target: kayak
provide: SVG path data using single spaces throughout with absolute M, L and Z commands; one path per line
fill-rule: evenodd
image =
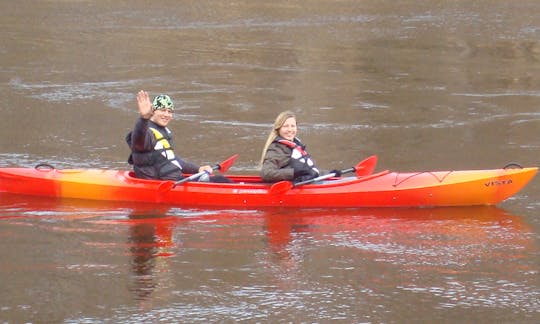
M 359 173 L 351 177 L 333 177 L 316 182 L 297 186 L 291 185 L 275 190 L 277 184 L 263 183 L 259 176 L 247 175 L 227 175 L 232 183 L 184 182 L 175 186 L 173 181 L 150 180 L 135 178 L 133 171 L 97 169 L 57 169 L 49 166 L 36 168 L 0 168 L 0 192 L 38 196 L 113 201 L 157 203 L 190 207 L 211 206 L 230 208 L 288 207 L 301 208 L 346 208 L 369 207 L 425 207 L 494 205 L 518 193 L 537 173 L 538 167 L 524 167 L 481 170 L 402 172 L 393 172 L 386 170 L 368 174 Z

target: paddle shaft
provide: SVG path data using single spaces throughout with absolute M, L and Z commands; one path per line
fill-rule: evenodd
M 336 176 L 336 174 L 334 173 L 330 173 L 325 175 L 324 175 L 311 179 L 303 181 L 297 183 L 293 183 L 293 187 L 294 187 L 315 182 L 327 179 Z M 350 168 L 339 171 L 343 174 L 353 172 L 357 169 L 353 168 Z
M 238 154 L 237 154 L 230 157 L 224 161 L 213 166 L 212 169 L 215 170 L 221 170 L 222 172 L 226 172 L 232 165 L 238 157 Z M 198 179 L 200 177 L 204 174 L 209 174 L 209 172 L 207 171 L 202 171 L 188 177 L 175 182 L 173 186 L 173 188 L 179 184 L 189 181 Z
M 291 182 L 286 180 L 277 182 L 272 185 L 269 191 L 270 194 L 280 194 L 285 192 L 293 188 L 298 186 L 312 183 L 318 181 L 330 178 L 336 175 L 334 172 L 329 174 L 325 175 L 312 179 L 296 183 Z M 342 174 L 352 172 L 354 171 L 358 177 L 362 177 L 368 175 L 372 173 L 376 165 L 378 157 L 374 155 L 367 158 L 360 162 L 354 167 L 346 169 L 340 171 Z
M 204 173 L 210 173 L 206 171 L 202 171 L 185 178 L 175 182 L 170 181 L 162 182 L 158 187 L 158 192 L 162 194 L 169 191 L 178 185 L 188 181 L 195 180 L 202 176 Z M 221 172 L 226 172 L 232 165 L 238 157 L 238 153 L 221 162 L 217 164 L 212 167 L 213 170 L 221 170 Z
M 202 171 L 182 179 L 175 182 L 173 188 L 182 183 L 198 179 L 199 178 L 206 173 L 209 174 L 209 172 L 207 171 Z M 217 164 L 212 167 L 213 170 L 217 170 L 221 167 L 219 166 L 221 165 Z

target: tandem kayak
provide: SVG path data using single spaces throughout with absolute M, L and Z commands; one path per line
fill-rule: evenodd
M 494 205 L 510 197 L 520 191 L 537 173 L 538 167 L 508 168 L 481 170 L 407 172 L 392 172 L 388 170 L 367 174 L 358 173 L 353 177 L 330 178 L 314 183 L 297 186 L 289 186 L 279 190 L 273 190 L 276 184 L 263 183 L 259 176 L 245 175 L 229 175 L 230 183 L 185 182 L 176 186 L 168 186 L 173 181 L 148 180 L 136 178 L 133 171 L 96 169 L 62 169 L 37 167 L 35 168 L 0 168 L 0 192 L 49 197 L 117 201 L 157 203 L 190 207 L 203 206 L 213 206 L 229 208 L 287 207 L 304 208 L 406 207 L 470 206 L 477 205 Z

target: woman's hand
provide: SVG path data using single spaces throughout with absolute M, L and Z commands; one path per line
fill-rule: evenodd
M 319 174 L 315 171 L 314 170 L 307 167 L 306 167 L 299 170 L 295 170 L 294 172 L 293 179 L 295 182 L 299 182 L 309 180 L 316 178 Z

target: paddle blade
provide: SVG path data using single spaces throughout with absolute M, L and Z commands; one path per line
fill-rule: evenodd
M 269 193 L 273 195 L 275 195 L 283 193 L 293 188 L 293 186 L 292 182 L 288 181 L 280 181 L 278 182 L 273 184 L 270 188 Z
M 365 159 L 357 164 L 354 168 L 356 175 L 360 177 L 362 176 L 366 176 L 372 174 L 375 168 L 377 163 L 377 158 L 376 154 Z
M 157 190 L 159 194 L 163 194 L 169 191 L 173 188 L 175 187 L 175 182 L 171 181 L 167 181 L 160 183 Z
M 218 164 L 218 170 L 223 173 L 227 172 L 228 170 L 234 163 L 238 157 L 240 155 L 236 154 L 232 156 Z

